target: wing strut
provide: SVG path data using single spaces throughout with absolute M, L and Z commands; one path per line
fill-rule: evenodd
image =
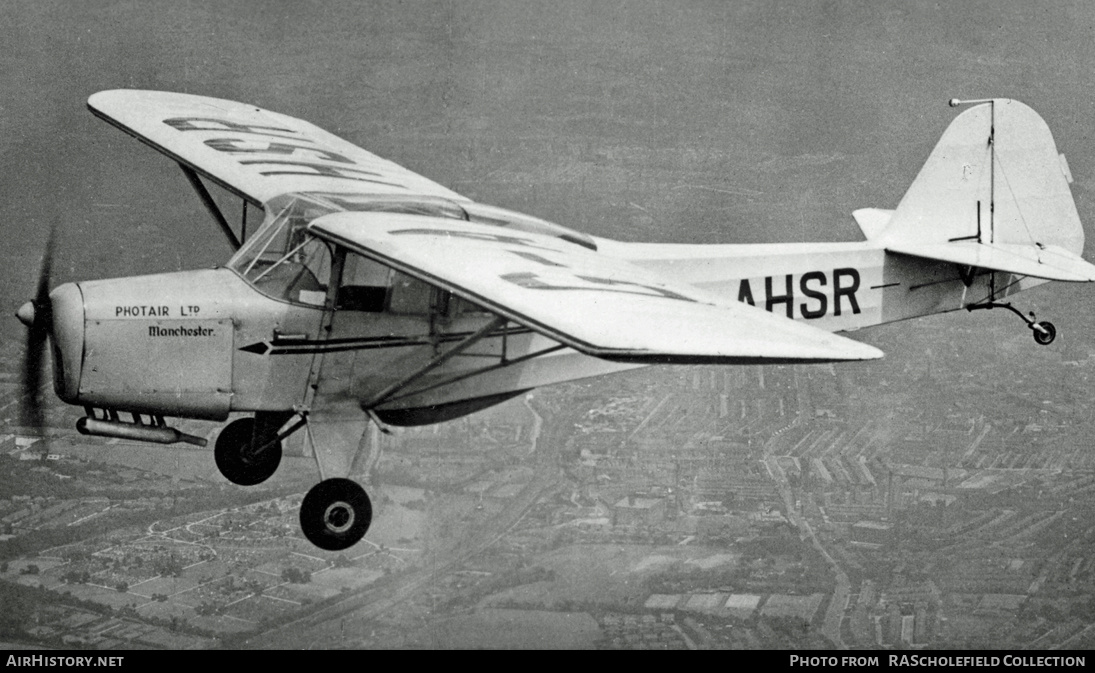
M 242 206 L 240 239 L 244 242 L 247 240 L 247 215 L 248 203 L 246 199 L 241 199 Z
M 369 410 L 373 409 L 387 400 L 406 387 L 426 374 L 435 369 L 500 328 L 504 327 L 509 320 L 503 317 L 496 317 L 483 327 L 459 342 L 452 348 L 438 355 L 413 373 L 382 390 L 366 403 L 362 404 L 362 408 Z
M 492 365 L 446 379 L 401 395 L 392 395 L 385 402 L 394 402 L 404 398 L 420 394 L 470 378 L 482 375 L 500 369 L 518 364 L 568 348 L 562 344 L 558 344 L 532 352 L 516 358 L 508 359 L 503 355 L 497 364 Z M 487 357 L 499 357 L 491 355 Z
M 238 250 L 241 246 L 240 240 L 233 231 L 217 205 L 195 171 L 184 164 L 179 162 L 179 166 L 211 215 L 221 228 L 234 250 Z M 244 201 L 245 206 L 246 210 L 246 201 Z

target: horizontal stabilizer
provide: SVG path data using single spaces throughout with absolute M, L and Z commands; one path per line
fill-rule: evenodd
M 973 267 L 1056 281 L 1087 282 L 1095 281 L 1095 266 L 1085 261 L 1081 257 L 1058 246 L 1042 246 L 1035 244 L 1007 244 L 1001 243 L 987 244 L 971 240 L 942 243 L 913 243 L 903 242 L 887 243 L 886 248 L 887 252 L 897 253 Z
M 584 353 L 609 360 L 642 363 L 778 364 L 877 359 L 883 353 L 871 346 L 738 302 L 723 306 L 694 286 L 675 282 L 624 261 L 543 234 L 502 232 L 493 226 L 393 213 L 336 213 L 317 218 L 310 227 L 313 232 L 361 254 L 445 290 Z

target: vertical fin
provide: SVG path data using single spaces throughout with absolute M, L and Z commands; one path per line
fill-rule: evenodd
M 1078 255 L 1083 250 L 1084 234 L 1061 159 L 1048 126 L 1034 110 L 1015 100 L 996 99 L 972 107 L 954 118 L 898 206 L 881 237 L 886 241 L 908 243 L 943 243 L 962 240 L 978 240 L 983 243 L 1058 246 Z

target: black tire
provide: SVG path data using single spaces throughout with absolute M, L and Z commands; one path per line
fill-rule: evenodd
M 1053 342 L 1056 336 L 1056 330 L 1054 325 L 1047 321 L 1042 321 L 1032 326 L 1033 335 L 1036 342 L 1041 345 L 1047 345 Z M 1041 326 L 1042 330 L 1036 329 Z
M 255 439 L 255 418 L 243 418 L 233 422 L 223 429 L 216 440 L 214 454 L 216 464 L 222 475 L 230 481 L 238 485 L 247 486 L 256 485 L 265 481 L 275 473 L 280 463 L 282 452 L 280 441 L 268 448 L 258 455 L 253 455 L 250 450 Z
M 301 529 L 308 540 L 318 547 L 328 551 L 337 551 L 347 549 L 362 539 L 370 526 L 372 517 L 371 501 L 363 488 L 351 479 L 333 478 L 321 482 L 309 490 L 302 502 L 300 510 Z

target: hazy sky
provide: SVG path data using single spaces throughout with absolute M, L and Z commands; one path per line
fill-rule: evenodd
M 859 238 L 849 212 L 863 206 L 894 207 L 954 112 L 944 105 L 949 97 L 1015 96 L 1045 116 L 1078 181 L 1073 187 L 1083 220 L 1095 221 L 1093 208 L 1095 7 L 1088 2 L 690 2 L 284 2 L 6 1 L 0 13 L 0 153 L 7 167 L 0 175 L 7 244 L 0 255 L 7 315 L 29 296 L 50 221 L 61 231 L 55 282 L 214 265 L 231 252 L 175 165 L 86 112 L 86 97 L 97 90 L 124 87 L 175 90 L 241 100 L 304 118 L 479 200 L 524 210 L 597 235 L 633 240 L 746 242 Z M 2 322 L 1 336 L 21 335 L 15 320 Z

